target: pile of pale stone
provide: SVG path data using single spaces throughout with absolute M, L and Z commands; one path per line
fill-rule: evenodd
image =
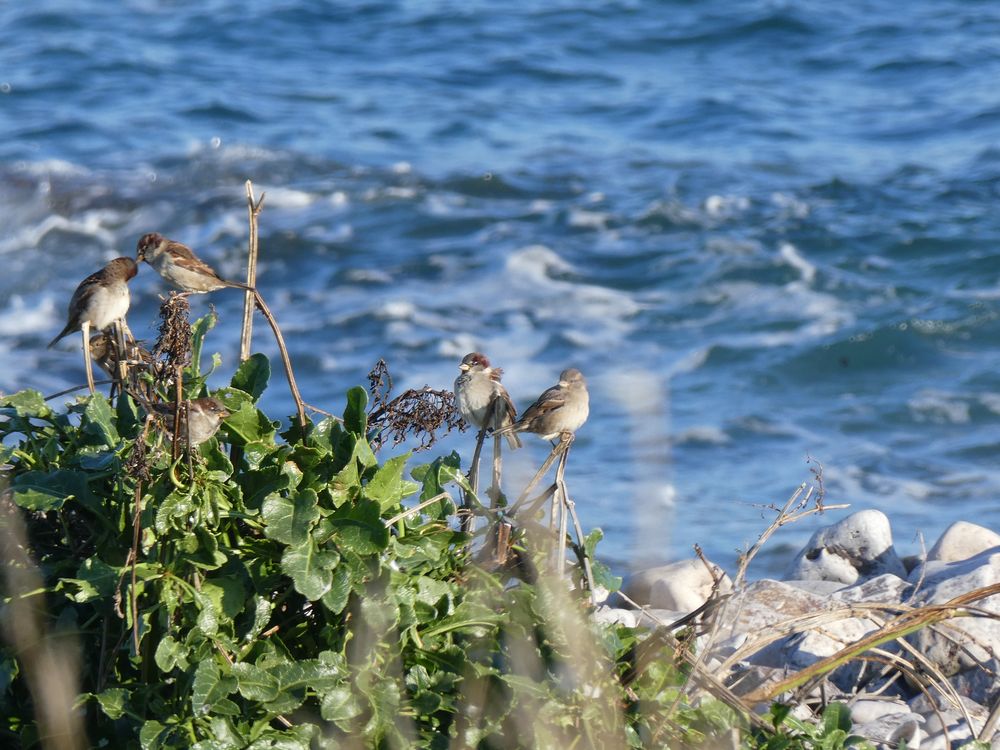
M 816 532 L 788 569 L 784 580 L 756 580 L 733 592 L 731 580 L 717 567 L 696 558 L 633 574 L 623 591 L 640 609 L 604 605 L 597 612 L 598 619 L 642 627 L 662 627 L 699 608 L 715 590 L 726 595 L 696 645 L 705 667 L 740 696 L 754 694 L 876 632 L 896 615 L 909 608 L 943 603 L 979 588 L 1000 583 L 1000 533 L 963 521 L 948 528 L 923 559 L 897 557 L 888 518 L 880 512 L 866 509 Z M 854 732 L 881 747 L 955 749 L 977 738 L 1000 750 L 1000 733 L 996 730 L 1000 713 L 1000 593 L 971 604 L 980 614 L 949 619 L 906 636 L 907 646 L 891 641 L 836 669 L 807 696 L 795 695 L 803 719 L 811 702 L 843 701 L 850 705 Z

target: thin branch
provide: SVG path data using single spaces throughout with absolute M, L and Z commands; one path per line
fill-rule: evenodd
M 261 194 L 260 198 L 255 200 L 252 182 L 248 179 L 245 184 L 248 207 L 249 232 L 247 278 L 246 283 L 249 288 L 245 293 L 243 320 L 241 335 L 240 362 L 246 361 L 250 357 L 251 347 L 254 301 L 254 294 L 252 290 L 256 287 L 256 275 L 259 246 L 258 221 L 266 193 Z
M 304 431 L 307 425 L 303 401 L 296 383 L 290 360 L 283 336 L 273 315 L 258 291 L 252 290 L 257 306 L 261 311 L 271 328 L 275 338 L 284 367 L 291 394 L 295 403 L 300 427 Z

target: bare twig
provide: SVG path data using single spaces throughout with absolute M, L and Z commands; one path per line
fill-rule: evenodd
M 258 291 L 252 290 L 257 306 L 261 311 L 271 328 L 275 338 L 284 367 L 291 394 L 295 403 L 300 427 L 304 431 L 307 425 L 303 401 L 296 383 L 287 349 L 282 334 L 274 317 Z
M 259 244 L 258 225 L 258 218 L 263 206 L 265 193 L 262 193 L 259 199 L 255 199 L 253 189 L 252 181 L 248 179 L 245 184 L 248 208 L 249 235 L 248 244 L 247 289 L 245 293 L 244 308 L 241 336 L 240 361 L 245 361 L 250 358 L 251 348 L 253 314 L 255 299 L 253 290 L 256 286 L 256 273 Z

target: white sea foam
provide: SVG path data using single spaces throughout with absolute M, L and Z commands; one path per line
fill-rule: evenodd
M 800 272 L 803 281 L 807 284 L 811 284 L 814 281 L 817 271 L 816 267 L 804 258 L 793 244 L 784 241 L 779 248 L 779 253 L 786 263 Z
M 792 218 L 801 219 L 805 218 L 809 215 L 810 209 L 808 204 L 792 195 L 780 192 L 774 192 L 771 196 L 772 203 L 779 208 L 783 218 Z
M 569 226 L 579 228 L 600 230 L 606 227 L 610 216 L 608 213 L 581 209 L 573 209 L 569 212 L 568 219 Z
M 103 209 L 86 211 L 74 217 L 70 218 L 55 214 L 49 214 L 36 224 L 21 227 L 17 232 L 0 240 L 0 253 L 27 250 L 37 247 L 50 232 L 59 231 L 71 234 L 77 234 L 95 238 L 102 244 L 108 247 L 114 246 L 116 232 L 122 221 L 122 213 L 115 211 Z
M 290 209 L 306 207 L 316 202 L 318 196 L 301 190 L 282 187 L 268 187 L 258 186 L 258 192 L 266 192 L 266 202 L 268 207 Z
M 44 297 L 39 304 L 28 304 L 21 295 L 13 295 L 8 306 L 0 311 L 0 335 L 13 336 L 25 334 L 31 334 L 48 329 L 54 329 L 59 316 L 55 302 L 51 297 Z
M 704 201 L 703 208 L 706 214 L 713 218 L 728 218 L 745 211 L 750 208 L 750 201 L 747 197 L 738 196 L 711 195 Z
M 937 390 L 927 389 L 920 392 L 908 401 L 908 406 L 916 421 L 940 424 L 967 424 L 971 419 L 969 402 L 957 394 Z

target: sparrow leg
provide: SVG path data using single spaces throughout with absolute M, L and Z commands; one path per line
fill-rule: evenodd
M 90 320 L 85 320 L 82 324 L 81 328 L 83 337 L 85 368 L 88 386 L 92 396 L 96 393 L 92 370 L 92 361 L 90 345 Z

